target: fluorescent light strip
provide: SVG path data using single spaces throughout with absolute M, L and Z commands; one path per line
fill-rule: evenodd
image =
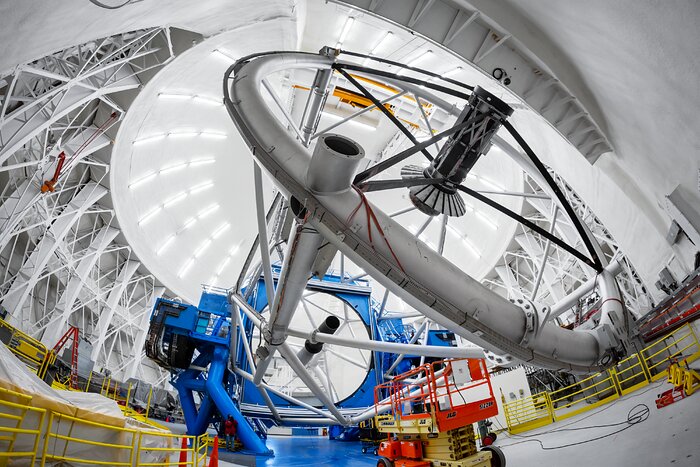
M 391 31 L 386 31 L 385 33 L 374 46 L 369 53 L 370 57 L 376 55 L 383 47 L 386 44 L 393 34 Z M 370 58 L 366 58 L 362 63 L 363 66 L 365 66 L 370 62 Z
M 196 95 L 195 95 L 191 97 L 196 102 L 208 105 L 217 106 L 223 106 L 223 102 L 211 97 Z
M 407 63 L 407 66 L 412 67 L 414 66 L 425 58 L 430 56 L 433 54 L 432 50 L 427 50 L 422 53 Z M 397 74 L 400 75 L 406 71 L 406 68 L 402 68 L 398 70 Z
M 220 58 L 224 58 L 231 61 L 236 61 L 236 60 L 233 56 L 226 52 L 219 49 L 214 49 L 211 54 Z
M 459 239 L 460 239 L 467 249 L 478 258 L 481 258 L 481 254 L 479 250 L 474 246 L 468 238 L 454 227 L 448 224 L 447 226 L 450 233 L 451 233 Z
M 195 137 L 201 134 L 200 132 L 194 131 L 177 131 L 175 132 L 170 132 L 166 135 L 170 138 L 180 138 Z
M 199 135 L 206 138 L 215 139 L 225 139 L 227 138 L 227 134 L 220 133 L 211 131 L 203 131 L 199 133 Z
M 148 181 L 154 178 L 157 174 L 157 172 L 152 172 L 136 180 L 130 184 L 129 183 L 129 188 L 131 189 L 135 188 Z
M 219 205 L 217 203 L 206 208 L 198 213 L 197 217 L 198 219 L 202 219 L 204 218 L 215 211 L 219 209 Z
M 347 37 L 354 23 L 355 19 L 355 18 L 351 16 L 347 18 L 347 19 L 342 30 L 336 46 L 336 48 L 340 48 Z
M 171 234 L 165 241 L 158 249 L 156 252 L 156 255 L 160 255 L 165 251 L 167 250 L 169 246 L 173 243 L 176 237 L 176 234 Z
M 496 191 L 505 191 L 505 189 L 501 186 L 486 178 L 481 176 L 479 176 L 479 181 L 484 185 Z
M 193 97 L 192 95 L 184 94 L 161 93 L 160 94 L 159 92 L 158 97 L 162 99 L 173 100 L 188 100 L 192 98 Z
M 180 231 L 181 232 L 191 227 L 195 223 L 197 219 L 196 217 L 191 217 L 193 218 L 189 218 L 184 224 Z
M 139 226 L 146 223 L 156 215 L 162 208 L 163 207 L 159 205 L 154 208 L 142 217 L 138 222 Z
M 183 169 L 188 166 L 188 163 L 184 162 L 185 163 L 180 163 L 173 165 L 160 169 L 158 173 L 161 174 L 165 174 Z
M 211 238 L 207 238 L 195 251 L 193 256 L 196 258 L 200 257 L 202 253 L 204 253 L 212 243 L 212 239 Z
M 215 158 L 207 158 L 205 159 L 200 159 L 194 160 L 189 162 L 189 166 L 193 167 L 213 163 L 215 162 Z
M 229 254 L 219 266 L 216 271 L 216 275 L 217 277 L 221 274 L 224 269 L 230 262 L 232 258 Z
M 186 274 L 193 264 L 196 258 L 192 257 L 188 259 L 188 260 L 183 266 L 180 270 L 177 277 L 182 278 Z
M 157 134 L 155 135 L 149 136 L 136 140 L 134 140 L 132 144 L 135 146 L 137 146 L 151 142 L 160 140 L 166 137 L 166 134 Z
M 498 224 L 497 224 L 490 218 L 485 214 L 484 213 L 477 210 L 478 211 L 475 211 L 476 216 L 480 218 L 484 223 L 494 230 L 498 229 Z
M 166 208 L 178 203 L 187 197 L 188 193 L 186 192 L 182 192 L 170 198 L 163 203 L 163 207 Z
M 190 189 L 189 192 L 191 194 L 195 194 L 200 192 L 213 186 L 214 185 L 212 181 L 208 181 L 198 185 Z
M 364 123 L 356 120 L 355 119 L 351 119 L 343 123 L 350 123 L 368 130 L 372 131 L 376 131 L 377 128 L 369 124 Z M 337 120 L 342 120 L 344 117 L 331 113 L 323 111 L 322 114 Z
M 212 234 L 212 238 L 215 239 L 217 238 L 226 231 L 230 228 L 230 224 L 227 221 L 226 223 L 217 228 Z

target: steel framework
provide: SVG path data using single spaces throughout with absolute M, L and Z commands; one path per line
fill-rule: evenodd
M 119 230 L 113 211 L 102 204 L 110 192 L 105 183 L 109 168 L 108 157 L 112 134 L 125 112 L 111 96 L 122 91 L 137 89 L 147 76 L 142 73 L 162 66 L 174 57 L 168 28 L 155 28 L 121 34 L 72 47 L 15 68 L 0 80 L 0 175 L 2 182 L 0 193 L 0 303 L 14 325 L 50 346 L 54 345 L 69 325 L 76 325 L 93 344 L 92 357 L 97 366 L 109 370 L 114 377 L 137 377 L 162 384 L 168 375 L 156 368 L 149 370 L 142 365 L 142 350 L 149 313 L 155 300 L 164 291 L 150 274 L 139 272 L 140 263 L 135 259 L 130 247 L 117 242 Z M 44 192 L 40 188 L 55 172 L 56 184 Z M 56 170 L 59 159 L 65 159 L 63 167 Z

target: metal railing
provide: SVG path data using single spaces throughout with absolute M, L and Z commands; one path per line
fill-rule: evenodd
M 689 363 L 700 358 L 700 342 L 689 322 L 640 351 L 622 360 L 614 367 L 600 373 L 594 374 L 565 387 L 552 391 L 540 393 L 503 404 L 508 431 L 515 434 L 541 427 L 579 414 L 600 406 L 639 389 L 655 381 L 667 377 L 669 367 L 675 362 L 683 360 Z
M 126 467 L 180 465 L 180 454 L 185 453 L 188 460 L 182 464 L 193 467 L 206 467 L 208 448 L 207 435 L 191 436 L 152 430 L 142 430 L 99 423 L 31 406 L 33 397 L 0 387 L 0 465 L 4 465 L 5 460 L 26 458 L 29 466 L 38 463 L 43 467 L 54 462 L 63 462 L 82 465 L 102 465 Z M 186 448 L 181 447 L 183 437 L 188 440 Z M 16 442 L 22 437 L 21 443 Z
M 29 465 L 35 465 L 41 432 L 46 413 L 45 409 L 35 408 L 28 405 L 31 401 L 31 396 L 0 388 L 0 450 L 0 464 L 4 466 L 8 459 L 31 458 Z M 23 451 L 14 450 L 18 435 L 34 439 L 27 444 L 32 444 L 34 449 Z M 36 414 L 36 427 L 28 427 L 33 422 L 27 416 Z

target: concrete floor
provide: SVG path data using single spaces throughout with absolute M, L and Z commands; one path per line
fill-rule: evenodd
M 655 407 L 656 395 L 672 387 L 664 380 L 603 406 L 569 419 L 520 435 L 500 434 L 496 444 L 504 450 L 509 467 L 658 467 L 666 466 L 681 467 L 700 467 L 700 444 L 697 440 L 700 432 L 700 393 L 661 409 Z M 275 451 L 275 458 L 257 458 L 257 465 L 265 467 L 297 467 L 318 466 L 351 467 L 375 466 L 377 458 L 371 454 L 361 454 L 361 443 L 333 441 L 320 437 L 303 437 L 269 436 L 267 445 Z M 646 404 L 649 409 L 648 419 L 615 434 L 611 434 L 625 427 L 628 413 L 639 404 Z M 233 456 L 225 451 L 220 451 L 220 467 L 230 467 L 242 465 L 234 462 Z M 618 425 L 601 427 L 593 425 Z M 574 446 L 562 446 L 579 443 Z
M 257 457 L 257 467 L 305 467 L 316 466 L 351 467 L 376 466 L 377 457 L 370 453 L 362 455 L 361 444 L 357 442 L 331 441 L 323 437 L 283 436 L 269 436 L 266 445 L 275 452 L 275 456 L 270 458 Z M 220 451 L 220 460 L 226 462 L 219 465 L 225 467 L 242 465 L 234 463 L 231 454 Z
M 608 404 L 575 417 L 520 435 L 500 435 L 496 443 L 504 452 L 509 466 L 518 467 L 564 466 L 569 467 L 605 467 L 610 466 L 659 467 L 663 466 L 686 467 L 700 467 L 700 444 L 697 439 L 700 428 L 700 394 L 696 394 L 662 409 L 657 409 L 655 403 L 658 394 L 672 387 L 663 380 Z M 552 448 L 598 438 L 624 428 L 626 424 L 601 428 L 584 428 L 596 425 L 607 425 L 626 421 L 628 413 L 638 404 L 646 404 L 650 410 L 648 419 L 623 431 L 601 439 L 574 446 L 557 449 Z M 563 429 L 567 431 L 551 431 Z

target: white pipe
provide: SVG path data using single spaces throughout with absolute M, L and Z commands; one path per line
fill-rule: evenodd
M 288 328 L 288 335 L 308 340 L 312 342 L 321 342 L 329 344 L 366 350 L 391 353 L 417 355 L 438 358 L 484 358 L 483 349 L 476 347 L 450 347 L 402 344 L 387 342 L 345 338 L 334 335 L 310 332 L 292 328 Z

